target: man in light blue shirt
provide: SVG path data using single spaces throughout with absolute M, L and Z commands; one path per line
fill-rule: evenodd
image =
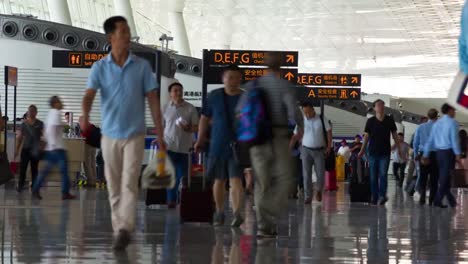
M 424 155 L 423 164 L 428 166 L 429 162 L 428 159 L 431 151 L 435 151 L 437 163 L 439 170 L 439 184 L 437 193 L 434 202 L 434 206 L 445 208 L 448 206 L 442 204 L 442 200 L 446 196 L 451 207 L 456 207 L 456 200 L 450 190 L 450 177 L 451 172 L 455 167 L 455 161 L 459 162 L 461 159 L 461 151 L 458 134 L 459 128 L 458 123 L 454 120 L 455 116 L 455 109 L 448 104 L 444 104 L 440 111 L 445 115 L 433 125 L 428 142 L 426 144 L 424 150 Z
M 417 182 L 418 184 L 417 188 L 420 193 L 420 204 L 424 206 L 426 199 L 426 188 L 429 180 L 430 186 L 429 205 L 432 205 L 437 191 L 438 183 L 438 169 L 437 164 L 436 153 L 430 150 L 429 155 L 429 159 L 430 161 L 428 165 L 420 164 L 420 168 Z M 427 114 L 429 120 L 425 123 L 422 124 L 416 129 L 413 144 L 414 154 L 414 158 L 415 162 L 419 161 L 424 151 L 426 143 L 428 142 L 430 137 L 432 128 L 437 120 L 438 116 L 438 111 L 435 109 L 430 109 Z M 429 179 L 429 174 L 430 176 L 430 182 Z
M 117 250 L 124 250 L 130 242 L 130 235 L 135 226 L 138 191 L 138 183 L 144 151 L 145 123 L 145 97 L 147 98 L 158 136 L 159 147 L 165 149 L 161 117 L 158 85 L 148 62 L 130 53 L 130 30 L 125 18 L 117 16 L 107 19 L 104 23 L 104 30 L 112 47 L 111 52 L 104 58 L 93 64 L 88 81 L 86 93 L 83 99 L 81 125 L 84 131 L 89 127 L 89 115 L 93 101 L 99 89 L 101 97 L 102 132 L 103 136 L 101 145 L 105 164 L 105 174 L 109 196 L 114 234 L 115 238 L 113 248 Z

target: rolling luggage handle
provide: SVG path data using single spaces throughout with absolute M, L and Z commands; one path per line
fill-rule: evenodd
M 188 164 L 187 183 L 187 188 L 190 189 L 191 189 L 191 179 L 193 175 L 192 160 L 194 152 L 194 149 L 190 147 L 189 152 Z M 202 167 L 202 187 L 204 191 L 206 187 L 205 171 L 203 167 L 203 166 Z M 203 154 L 202 152 L 198 153 L 198 165 L 203 165 Z

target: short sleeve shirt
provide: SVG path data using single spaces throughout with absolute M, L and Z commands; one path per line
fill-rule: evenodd
M 233 96 L 225 95 L 224 88 L 220 88 L 209 93 L 205 107 L 203 109 L 202 114 L 207 117 L 212 119 L 211 135 L 210 142 L 209 156 L 217 156 L 221 158 L 232 158 L 232 153 L 230 147 L 230 143 L 235 140 L 235 110 L 238 102 L 241 96 L 241 94 Z M 231 126 L 228 125 L 227 115 L 229 115 L 232 122 Z M 226 100 L 227 106 L 225 106 L 224 102 Z M 225 112 L 227 108 L 228 112 Z
M 32 149 L 37 145 L 39 144 L 43 129 L 44 129 L 44 124 L 43 122 L 39 120 L 34 120 L 36 121 L 32 124 L 27 123 L 26 121 L 21 124 L 21 133 L 23 137 L 23 149 Z
M 87 89 L 100 90 L 101 101 L 102 133 L 106 136 L 115 139 L 125 139 L 140 134 L 145 133 L 145 97 L 148 92 L 159 88 L 153 73 L 151 67 L 147 61 L 130 53 L 128 58 L 124 65 L 121 67 L 114 62 L 110 54 L 93 64 L 88 80 Z
M 410 145 L 405 142 L 401 142 L 403 143 L 400 143 L 400 147 L 402 152 L 405 156 L 406 157 L 400 157 L 400 156 L 397 150 L 394 150 L 395 155 L 394 158 L 394 162 L 401 163 L 407 162 L 406 161 L 404 158 L 408 157 L 410 149 Z
M 170 102 L 165 106 L 163 110 L 164 128 L 164 133 L 165 141 L 167 145 L 167 149 L 174 152 L 183 153 L 189 153 L 189 151 L 192 146 L 194 138 L 194 133 L 184 131 L 178 124 L 177 126 L 177 121 L 179 118 L 191 126 L 197 125 L 199 120 L 198 114 L 196 108 L 191 104 L 185 101 L 179 105 L 175 105 L 174 103 Z
M 63 132 L 63 128 L 64 124 L 61 119 L 62 115 L 60 110 L 55 109 L 51 109 L 48 114 L 46 124 L 45 134 L 47 142 L 46 150 L 49 151 L 61 149 L 64 149 Z
M 326 148 L 328 143 L 324 140 L 327 135 L 324 135 L 323 127 L 321 119 L 319 115 L 315 115 L 315 117 L 308 119 L 304 117 L 304 133 L 302 143 L 304 147 L 313 148 L 322 148 L 320 147 Z M 325 131 L 330 131 L 331 129 L 330 123 L 328 119 L 324 117 Z
M 369 154 L 379 156 L 390 155 L 391 151 L 391 143 L 390 141 L 391 133 L 396 131 L 397 129 L 395 122 L 392 117 L 386 115 L 382 121 L 378 120 L 375 116 L 368 119 L 365 126 L 365 131 L 369 136 L 369 147 L 368 145 Z

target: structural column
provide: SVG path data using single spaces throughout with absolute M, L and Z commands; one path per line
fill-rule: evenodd
M 114 4 L 115 14 L 118 15 L 125 17 L 130 28 L 132 38 L 133 37 L 137 37 L 138 35 L 137 34 L 136 25 L 134 20 L 133 13 L 131 5 L 130 0 L 114 0 Z
M 169 11 L 168 16 L 171 32 L 171 34 L 174 39 L 174 48 L 180 55 L 191 56 L 190 48 L 188 39 L 184 20 L 183 15 L 183 11 L 185 3 L 185 0 L 169 0 Z
M 223 0 L 222 2 L 224 19 L 223 20 L 223 24 L 221 32 L 222 36 L 221 43 L 223 49 L 231 49 L 232 38 L 233 30 L 233 10 L 235 6 L 234 1 L 235 0 Z
M 48 5 L 50 16 L 51 21 L 62 24 L 68 25 L 72 25 L 72 22 L 69 9 L 67 0 L 48 0 Z

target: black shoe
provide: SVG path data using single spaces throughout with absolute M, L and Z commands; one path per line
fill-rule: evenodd
M 421 205 L 425 205 L 425 199 L 420 199 L 419 204 Z
M 42 200 L 42 198 L 39 192 L 37 191 L 38 192 L 33 192 L 32 195 L 33 198 L 38 200 Z
M 125 250 L 130 242 L 130 236 L 129 232 L 123 229 L 121 229 L 118 234 L 114 241 L 113 248 L 113 249 L 117 251 L 121 251 Z
M 385 205 L 385 204 L 388 200 L 388 198 L 387 197 L 383 197 L 379 199 L 379 204 L 381 205 Z
M 434 207 L 444 208 L 442 209 L 444 209 L 448 207 L 447 205 L 439 204 L 434 203 Z
M 277 233 L 277 232 L 269 230 L 258 230 L 257 233 L 257 237 L 260 239 L 276 238 L 278 234 Z
M 18 185 L 16 188 L 16 191 L 19 193 L 21 193 L 23 188 Z
M 457 204 L 456 202 L 449 202 L 450 207 L 454 208 L 458 205 Z

